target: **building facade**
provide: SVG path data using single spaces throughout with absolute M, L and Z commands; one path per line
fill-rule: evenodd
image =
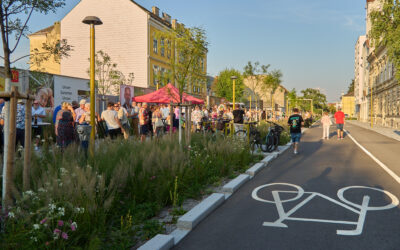
M 365 76 L 363 51 L 366 39 L 365 35 L 359 37 L 356 43 L 355 48 L 355 62 L 354 73 L 355 71 L 354 80 L 354 88 L 355 110 L 355 115 L 360 119 L 365 116 L 364 111 L 365 113 L 365 106 L 367 101 L 365 97 L 364 91 L 365 83 Z
M 358 116 L 360 120 L 365 122 L 369 121 L 380 125 L 397 128 L 400 128 L 400 87 L 398 82 L 395 77 L 395 66 L 389 59 L 387 55 L 387 49 L 384 47 L 375 48 L 372 45 L 369 35 L 372 25 L 370 14 L 374 11 L 382 10 L 383 6 L 384 0 L 366 0 L 366 31 L 365 42 L 361 46 L 363 38 L 359 38 L 355 47 L 355 78 L 357 89 L 355 92 L 355 104 L 359 106 L 359 112 Z
M 343 95 L 341 98 L 341 107 L 344 114 L 349 116 L 350 117 L 354 117 L 355 115 L 355 97 L 353 93 L 348 93 L 350 94 Z
M 169 15 L 161 12 L 156 6 L 150 11 L 131 0 L 82 0 L 56 25 L 60 28 L 55 29 L 55 25 L 30 35 L 31 48 L 39 47 L 44 41 L 50 30 L 56 30 L 60 39 L 65 39 L 73 48 L 69 57 L 63 57 L 60 62 L 49 62 L 44 71 L 52 68 L 59 69 L 59 74 L 84 78 L 88 77 L 90 42 L 89 26 L 81 22 L 87 16 L 98 16 L 104 24 L 96 27 L 96 51 L 102 51 L 108 54 L 119 70 L 126 76 L 133 72 L 135 77 L 133 85 L 137 87 L 155 89 L 158 84 L 162 86 L 168 82 L 174 83 L 172 79 L 156 77 L 162 75 L 166 75 L 170 69 L 171 58 L 176 54 L 171 42 L 159 36 L 159 33 L 173 28 L 180 24 Z M 207 89 L 206 81 L 186 89 L 190 93 L 198 95 L 205 94 Z M 207 57 L 202 60 L 205 75 L 207 71 Z M 30 68 L 35 70 L 35 64 Z

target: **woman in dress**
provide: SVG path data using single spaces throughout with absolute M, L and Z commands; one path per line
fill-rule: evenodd
M 62 108 L 57 114 L 55 129 L 57 145 L 62 149 L 66 148 L 66 147 L 74 141 L 75 135 L 74 127 L 75 115 L 74 111 L 71 104 L 66 102 L 62 103 Z

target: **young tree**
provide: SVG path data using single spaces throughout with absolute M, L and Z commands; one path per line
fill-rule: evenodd
M 172 53 L 169 64 L 171 69 L 170 74 L 170 78 L 178 89 L 179 93 L 179 100 L 175 100 L 182 104 L 183 102 L 183 94 L 185 90 L 190 88 L 195 84 L 206 84 L 207 78 L 204 68 L 204 60 L 206 57 L 208 44 L 205 31 L 198 27 L 187 28 L 181 24 L 177 24 L 176 27 L 158 32 L 156 36 L 167 41 L 167 44 L 171 43 L 171 48 L 166 48 L 172 50 Z M 181 144 L 181 137 L 182 133 L 181 126 L 179 126 L 179 141 Z
M 206 31 L 198 27 L 188 28 L 180 24 L 179 23 L 176 27 L 168 30 L 164 30 L 157 33 L 158 37 L 171 43 L 172 54 L 170 60 L 170 64 L 171 70 L 163 76 L 168 78 L 174 82 L 179 91 L 179 98 L 178 102 L 182 103 L 183 99 L 183 92 L 191 87 L 194 83 L 206 83 L 206 74 L 204 71 L 204 60 L 207 54 L 208 43 L 206 40 Z
M 281 79 L 283 75 L 281 71 L 279 70 L 273 70 L 264 77 L 263 80 L 261 88 L 263 93 L 268 93 L 270 97 L 270 103 L 272 108 L 274 109 L 275 105 L 274 100 L 274 95 L 276 91 L 279 87 L 282 81 Z
M 387 54 L 389 59 L 394 65 L 396 69 L 396 79 L 400 81 L 400 35 L 399 31 L 400 27 L 400 0 L 384 0 L 383 9 L 374 11 L 369 15 L 372 21 L 372 25 L 371 30 L 369 36 L 371 37 L 372 45 L 377 48 L 381 47 L 385 47 L 387 50 Z
M 11 60 L 13 54 L 16 50 L 22 38 L 26 36 L 28 31 L 28 24 L 34 12 L 46 14 L 50 12 L 54 12 L 65 4 L 65 0 L 2 0 L 0 3 L 0 27 L 3 50 L 3 55 L 1 56 L 4 60 L 5 86 L 5 91 L 11 91 L 11 64 L 19 60 L 28 56 L 21 57 L 14 60 Z M 9 138 L 9 102 L 7 101 L 4 107 L 6 115 L 5 116 L 5 126 L 4 131 L 8 131 L 5 134 L 4 146 L 5 150 L 4 154 L 3 169 L 3 209 L 7 209 L 7 206 L 11 204 L 12 200 L 11 198 L 12 180 L 6 177 L 8 176 L 12 176 L 12 168 L 14 159 L 7 159 L 7 150 Z
M 245 88 L 245 86 L 243 82 L 243 78 L 241 74 L 238 70 L 232 69 L 226 69 L 222 71 L 221 71 L 217 77 L 216 77 L 212 87 L 213 91 L 220 97 L 223 97 L 230 101 L 233 101 L 233 82 L 231 78 L 232 76 L 236 76 L 237 78 L 235 84 L 235 95 L 237 100 L 241 100 L 240 99 L 243 95 Z
M 268 73 L 268 69 L 271 65 L 260 65 L 260 63 L 255 61 L 254 65 L 250 60 L 247 65 L 244 67 L 244 71 L 243 76 L 247 82 L 247 86 L 254 94 L 255 99 L 256 103 L 256 109 L 258 109 L 259 95 L 263 85 L 263 79 Z
M 95 58 L 95 66 L 96 84 L 96 88 L 99 94 L 104 96 L 105 95 L 119 95 L 119 87 L 121 84 L 132 85 L 134 78 L 134 74 L 130 73 L 127 79 L 122 72 L 117 69 L 117 63 L 114 63 L 109 55 L 101 50 L 96 53 Z M 89 69 L 86 73 L 90 74 Z

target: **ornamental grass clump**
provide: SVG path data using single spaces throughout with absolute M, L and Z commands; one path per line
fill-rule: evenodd
M 163 207 L 173 205 L 177 210 L 185 199 L 200 197 L 208 185 L 212 184 L 222 178 L 243 172 L 256 158 L 252 156 L 246 143 L 229 138 L 193 134 L 191 143 L 179 145 L 175 134 L 172 138 L 166 136 L 158 140 L 150 140 L 142 143 L 135 140 L 105 140 L 98 143 L 94 159 L 88 161 L 82 152 L 73 146 L 68 148 L 62 153 L 56 148 L 51 146 L 42 148 L 42 152 L 33 154 L 31 164 L 31 191 L 22 194 L 22 177 L 23 159 L 18 159 L 14 173 L 15 183 L 14 194 L 17 203 L 9 215 L 3 215 L 1 222 L 5 230 L 0 236 L 2 249 L 22 249 L 26 246 L 33 246 L 37 244 L 44 249 L 84 248 L 99 249 L 103 248 L 122 249 L 134 246 L 138 240 L 145 240 L 163 231 L 163 225 L 153 218 Z M 57 211 L 57 216 L 51 213 Z

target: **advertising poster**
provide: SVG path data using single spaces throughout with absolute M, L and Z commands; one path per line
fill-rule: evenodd
M 85 99 L 89 102 L 90 93 L 89 84 L 89 80 L 87 79 L 76 78 L 54 75 L 54 102 L 55 106 L 61 105 L 64 102 L 72 103 L 74 101 L 80 102 L 80 100 Z
M 124 85 L 120 85 L 120 102 L 123 107 L 128 110 L 129 109 L 131 109 L 132 98 L 134 97 L 134 87 L 132 86 Z

